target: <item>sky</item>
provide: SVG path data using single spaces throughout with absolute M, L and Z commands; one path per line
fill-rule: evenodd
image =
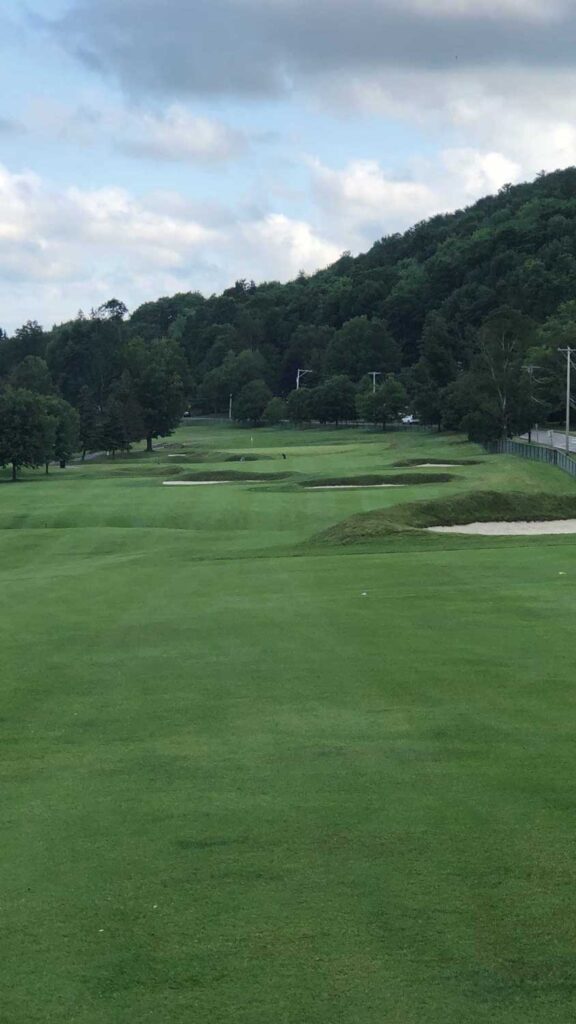
M 378 239 L 439 212 L 457 209 L 506 184 L 530 179 L 539 172 L 576 164 L 576 0 L 25 0 L 3 0 L 0 9 L 0 326 L 10 332 L 30 318 L 47 327 L 117 297 L 133 309 L 144 301 L 183 291 L 219 292 L 239 279 L 284 280 L 329 265 L 344 251 L 363 252 Z

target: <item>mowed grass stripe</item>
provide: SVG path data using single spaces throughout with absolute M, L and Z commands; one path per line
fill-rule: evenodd
M 177 495 L 146 477 L 144 464 L 138 487 L 111 468 L 108 477 L 92 480 L 87 466 L 80 487 L 65 478 L 0 489 L 5 515 L 33 522 L 74 519 L 74 526 L 0 529 L 1 682 L 3 955 L 0 965 L 4 1013 L 11 1024 L 57 1020 L 88 1024 L 136 1021 L 346 1024 L 572 1021 L 575 1007 L 573 961 L 576 880 L 573 853 L 574 702 L 572 625 L 576 608 L 576 542 L 461 542 L 458 550 L 428 547 L 370 553 L 306 552 L 310 537 L 352 514 L 420 499 L 412 491 L 331 493 L 321 499 L 293 490 L 221 488 Z M 319 475 L 387 470 L 398 457 L 448 457 L 454 438 L 364 439 L 338 460 L 327 431 L 316 455 L 296 455 L 288 470 Z M 573 482 L 551 469 L 489 458 L 483 465 L 458 468 L 459 482 L 424 488 L 427 499 L 482 488 L 519 491 L 575 494 Z M 287 431 L 265 431 L 255 443 L 269 451 L 287 449 Z M 213 431 L 215 449 L 240 448 L 242 431 Z

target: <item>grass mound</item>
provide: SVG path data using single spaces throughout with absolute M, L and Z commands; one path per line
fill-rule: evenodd
M 286 480 L 292 475 L 288 473 L 266 473 L 250 471 L 249 473 L 245 473 L 233 470 L 208 470 L 200 472 L 177 474 L 178 480 L 193 482 L 193 481 L 252 482 L 256 481 L 261 482 Z
M 260 461 L 269 461 L 273 458 L 272 456 L 249 454 L 244 455 L 232 454 L 225 457 L 223 461 L 230 463 L 240 463 L 244 462 L 249 463 Z M 216 461 L 213 458 L 212 461 Z
M 124 463 L 111 461 L 105 465 L 101 463 L 90 469 L 90 477 L 107 479 L 130 478 L 165 477 L 167 474 L 178 475 L 181 471 L 179 467 L 172 464 L 150 464 L 146 465 L 141 463 L 136 464 Z
M 264 455 L 248 454 L 244 455 L 215 450 L 213 451 L 202 451 L 180 452 L 169 456 L 171 461 L 177 464 L 182 463 L 250 463 L 260 461 L 270 461 L 274 457 Z
M 416 474 L 405 473 L 407 474 L 392 474 L 381 475 L 369 474 L 345 477 L 316 478 L 303 481 L 302 486 L 309 488 L 334 487 L 351 487 L 397 485 L 410 486 L 424 484 L 433 484 L 448 483 L 454 479 L 453 475 L 446 473 Z
M 361 543 L 395 533 L 423 529 L 434 526 L 453 526 L 476 522 L 544 521 L 576 517 L 576 496 L 541 493 L 529 493 L 476 492 L 428 502 L 417 502 L 355 515 L 319 534 L 316 539 L 320 542 L 343 544 Z

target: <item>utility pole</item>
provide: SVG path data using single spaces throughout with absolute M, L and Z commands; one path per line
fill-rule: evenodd
M 533 393 L 533 377 L 535 369 L 535 365 L 527 365 L 525 368 L 529 375 L 530 384 L 529 387 L 529 392 L 530 404 L 532 407 Z M 532 424 L 528 430 L 528 440 L 530 444 L 532 440 Z M 530 420 L 531 425 L 533 420 Z
M 229 421 L 232 421 L 233 398 L 233 394 L 230 394 L 229 399 Z
M 376 377 L 381 376 L 381 372 L 377 371 L 373 371 L 368 373 L 369 374 L 367 375 L 372 377 L 373 386 L 372 393 L 374 394 L 376 391 Z
M 566 355 L 567 363 L 566 392 L 566 453 L 570 455 L 570 422 L 571 400 L 571 381 L 572 355 L 573 349 L 569 346 L 564 349 L 560 349 L 560 352 Z
M 299 368 L 297 371 L 296 385 L 296 389 L 299 390 L 300 388 L 300 382 L 301 378 L 305 375 L 313 372 L 312 370 L 302 369 Z

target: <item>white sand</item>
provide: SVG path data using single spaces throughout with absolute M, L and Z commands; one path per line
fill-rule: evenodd
M 497 536 L 530 536 L 560 534 L 576 534 L 576 519 L 567 519 L 565 520 L 538 521 L 496 522 L 478 522 L 460 525 L 428 528 L 429 532 Z
M 397 488 L 405 485 L 383 484 L 367 484 L 365 485 L 361 484 L 359 485 L 333 485 L 311 486 L 305 488 L 306 490 L 311 491 L 340 490 L 367 489 Z
M 421 468 L 458 468 L 459 464 L 453 463 L 420 463 L 406 468 L 414 469 Z
M 206 480 L 184 481 L 164 481 L 162 486 L 204 486 L 224 484 L 245 483 L 258 483 L 264 481 L 248 480 Z

